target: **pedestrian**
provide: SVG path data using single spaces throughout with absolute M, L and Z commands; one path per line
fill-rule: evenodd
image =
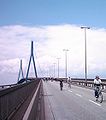
M 60 80 L 60 89 L 62 92 L 63 86 L 63 80 Z
M 71 78 L 69 76 L 68 81 L 68 87 L 71 88 Z

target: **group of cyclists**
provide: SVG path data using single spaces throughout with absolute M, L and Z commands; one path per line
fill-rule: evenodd
M 101 99 L 100 102 L 104 101 L 103 100 L 103 96 L 101 92 L 102 90 L 101 82 L 102 83 L 100 78 L 98 77 L 100 76 L 96 76 L 94 80 L 94 91 L 96 99 L 97 102 L 98 99 L 100 95 Z M 67 79 L 68 87 L 71 88 L 71 83 L 72 81 L 70 77 Z M 63 86 L 63 82 L 64 81 L 60 80 L 60 90 L 62 90 Z

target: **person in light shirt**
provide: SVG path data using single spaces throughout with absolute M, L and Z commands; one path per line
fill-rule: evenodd
M 98 97 L 97 93 L 97 89 L 95 88 L 99 87 L 100 90 L 101 84 L 101 78 L 100 80 L 99 76 L 96 76 L 94 80 L 94 85 L 95 95 L 96 99 Z
M 69 76 L 68 81 L 68 87 L 71 88 L 71 78 Z

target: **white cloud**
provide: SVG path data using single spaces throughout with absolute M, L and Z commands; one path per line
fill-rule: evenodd
M 3 73 L 7 72 L 10 73 L 18 73 L 18 71 L 20 67 L 20 59 L 18 58 L 14 58 L 16 59 L 8 59 L 0 61 L 0 68 L 1 68 L 0 72 Z M 27 68 L 26 67 L 25 63 L 26 65 L 26 61 L 23 57 L 23 69 Z
M 37 58 L 35 57 L 36 61 L 37 69 L 40 75 L 40 71 L 39 66 L 40 66 L 44 74 L 47 75 L 47 73 L 45 73 L 46 69 L 51 70 L 51 75 L 53 72 L 53 65 L 54 61 L 57 65 L 57 57 L 60 57 L 60 75 L 64 77 L 63 69 L 64 71 L 65 65 L 65 54 L 63 51 L 64 48 L 69 49 L 68 54 L 68 69 L 69 75 L 83 77 L 84 75 L 84 30 L 80 29 L 80 26 L 67 24 L 65 25 L 56 25 L 31 27 L 18 25 L 0 27 L 0 49 L 1 53 L 0 58 L 0 70 L 6 72 L 10 71 L 8 72 L 15 71 L 14 72 L 18 71 L 19 61 L 19 59 L 25 59 L 24 70 L 27 68 L 29 58 L 30 54 L 30 41 L 34 40 L 34 55 L 38 57 Z M 93 74 L 94 71 L 98 73 L 104 77 L 106 77 L 106 76 L 101 73 L 105 72 L 106 67 L 105 60 L 106 62 L 106 57 L 105 53 L 106 49 L 106 30 L 104 29 L 96 29 L 92 28 L 89 30 L 87 30 L 87 52 L 88 72 L 88 76 L 94 77 L 95 74 Z

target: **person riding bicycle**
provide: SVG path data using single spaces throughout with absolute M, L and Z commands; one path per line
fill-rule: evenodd
M 63 80 L 60 80 L 60 89 L 62 92 L 63 84 Z
M 97 87 L 100 91 L 101 85 L 101 78 L 100 80 L 99 76 L 96 76 L 94 80 L 94 87 L 95 93 L 95 97 L 98 98 L 98 96 Z
M 68 81 L 68 87 L 71 88 L 71 78 L 69 76 Z

